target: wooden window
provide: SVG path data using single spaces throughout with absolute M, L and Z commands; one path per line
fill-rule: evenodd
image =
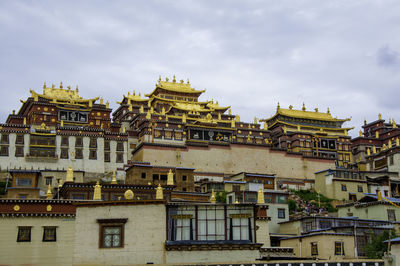
M 117 154 L 116 159 L 116 163 L 123 163 L 123 157 L 124 159 L 123 153 L 117 153 L 116 156 Z
M 32 185 L 32 179 L 30 178 L 17 178 L 16 181 L 16 186 L 18 186 L 31 187 Z
M 0 151 L 0 156 L 8 156 L 8 150 L 9 152 L 8 146 L 1 146 Z
M 83 150 L 81 149 L 75 149 L 75 159 L 83 159 Z
M 122 142 L 117 142 L 117 151 L 124 151 L 124 143 Z
M 19 144 L 24 144 L 24 135 L 17 135 L 16 138 L 16 142 L 14 143 Z
M 344 242 L 335 242 L 334 247 L 335 251 L 335 255 L 344 255 Z
M 96 160 L 97 158 L 97 150 L 95 149 L 90 149 L 89 154 L 89 159 L 92 160 Z
M 69 146 L 69 140 L 68 136 L 62 136 L 61 139 L 61 146 Z
M 99 238 L 100 238 L 99 245 L 100 248 L 120 248 L 124 246 L 124 229 L 127 218 L 125 219 L 98 219 L 97 222 L 98 222 L 100 227 Z
M 75 142 L 75 147 L 83 147 L 83 141 L 82 137 L 76 137 Z
M 395 210 L 391 209 L 388 209 L 387 212 L 388 221 L 396 221 Z
M 317 256 L 318 254 L 318 244 L 316 242 L 312 242 L 314 243 L 311 243 L 311 256 Z
M 280 209 L 279 207 L 278 212 L 278 219 L 285 219 L 285 209 Z
M 141 178 L 144 179 L 146 179 L 146 173 L 144 172 L 141 173 Z
M 110 162 L 110 153 L 109 152 L 105 152 L 104 155 L 104 162 Z
M 19 226 L 18 229 L 17 242 L 30 242 L 31 240 L 31 226 Z
M 46 182 L 46 186 L 51 185 L 52 185 L 52 183 L 53 177 L 47 177 L 45 178 Z
M 341 185 L 341 190 L 343 191 L 347 191 L 347 186 L 344 184 Z
M 97 148 L 97 139 L 95 138 L 90 138 L 89 147 L 90 148 Z
M 24 147 L 22 146 L 16 146 L 15 151 L 15 157 L 23 157 L 24 155 Z
M 110 149 L 110 141 L 109 140 L 105 140 L 104 143 L 104 150 L 109 151 Z
M 8 144 L 9 142 L 9 135 L 4 133 L 1 135 L 1 143 L 4 144 Z
M 60 157 L 62 159 L 68 159 L 69 155 L 68 157 L 68 148 L 61 148 L 61 152 Z
M 182 176 L 182 181 L 187 181 L 187 176 L 185 175 Z
M 56 228 L 58 227 L 50 226 L 47 226 L 43 227 L 43 237 L 42 241 L 45 242 L 55 242 L 56 240 Z

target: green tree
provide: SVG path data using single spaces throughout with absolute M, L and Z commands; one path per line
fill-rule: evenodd
M 224 191 L 220 191 L 222 192 L 217 192 L 216 195 L 216 201 L 222 203 L 226 203 L 226 201 L 227 193 Z
M 388 245 L 387 243 L 384 243 L 384 241 L 392 238 L 396 237 L 394 229 L 390 231 L 385 231 L 381 234 L 377 235 L 374 235 L 371 242 L 367 244 L 364 248 L 364 250 L 368 258 L 373 259 L 381 259 L 386 251 L 387 251 Z

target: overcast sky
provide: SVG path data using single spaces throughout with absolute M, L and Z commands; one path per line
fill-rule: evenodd
M 254 117 L 263 118 L 269 117 L 275 113 L 277 102 L 283 107 L 293 106 L 299 110 L 304 102 L 308 110 L 326 111 L 328 106 L 333 115 L 340 118 L 353 117 L 344 125 L 356 127 L 350 134 L 357 135 L 365 117 L 369 121 L 376 120 L 379 112 L 387 120 L 393 117 L 399 122 L 400 50 L 400 1 L 298 1 L 199 1 L 13 1 L 1 0 L 0 5 L 0 122 L 4 122 L 9 113 L 20 108 L 20 100 L 29 97 L 29 88 L 41 93 L 43 83 L 59 85 L 62 80 L 64 85 L 79 86 L 81 96 L 87 98 L 101 96 L 110 101 L 112 108 L 129 91 L 148 93 L 152 91 L 159 75 L 171 78 L 175 74 L 178 80 L 189 78 L 194 88 L 208 90 L 201 96 L 202 100 L 218 100 L 220 105 L 231 106 L 234 114 L 239 114 L 243 121 L 253 121 Z

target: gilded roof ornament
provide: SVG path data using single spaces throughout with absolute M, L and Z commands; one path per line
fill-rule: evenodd
M 399 142 L 400 143 L 398 136 L 396 139 L 396 146 L 400 146 Z
M 175 83 L 176 83 L 176 79 L 175 75 L 173 75 L 173 79 L 172 82 Z
M 372 147 L 372 150 L 373 154 L 376 154 L 377 152 L 375 145 Z
M 74 175 L 72 166 L 69 166 L 67 171 L 66 174 L 66 181 L 64 182 L 74 182 Z
M 368 124 L 367 123 L 366 118 L 364 118 L 364 125 Z
M 47 200 L 48 199 L 52 199 L 53 196 L 52 191 L 51 185 L 49 183 L 48 188 L 46 195 Z
M 370 156 L 371 154 L 371 152 L 369 148 L 366 148 L 367 154 L 367 156 Z
M 162 200 L 163 198 L 163 190 L 160 184 L 158 184 L 158 187 L 156 189 L 156 199 L 158 200 Z
M 46 87 L 46 82 L 44 82 L 43 89 L 47 88 Z
M 391 149 L 392 147 L 392 141 L 390 139 L 388 143 L 388 148 Z
M 127 200 L 132 200 L 134 198 L 134 194 L 132 190 L 128 189 L 129 190 L 126 190 L 124 194 L 124 198 Z
M 398 128 L 396 123 L 393 117 L 392 122 L 392 127 L 394 128 Z
M 262 188 L 261 187 L 258 191 L 257 198 L 257 204 L 265 204 L 264 192 Z
M 210 200 L 211 203 L 214 204 L 216 203 L 216 199 L 214 189 L 212 189 Z
M 302 111 L 306 111 L 305 103 L 303 101 Z
M 173 179 L 174 173 L 173 175 L 172 169 L 170 169 L 167 176 L 167 185 L 174 185 L 174 177 Z
M 382 120 L 382 116 L 380 112 L 378 115 L 378 119 L 381 120 Z
M 363 133 L 361 129 L 359 132 L 359 136 L 362 137 L 363 135 Z
M 318 108 L 313 109 L 316 111 L 314 112 L 318 112 Z
M 278 101 L 277 108 L 278 111 L 280 109 L 280 105 Z
M 289 105 L 289 110 L 292 110 L 293 108 L 293 106 L 291 105 Z
M 99 181 L 97 181 L 95 186 L 94 187 L 93 200 L 102 200 L 101 193 L 101 187 L 102 187 L 99 183 Z
M 60 87 L 58 88 L 62 89 L 63 87 L 62 80 L 60 83 Z

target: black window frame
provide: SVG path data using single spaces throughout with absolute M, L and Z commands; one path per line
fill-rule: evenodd
M 57 240 L 57 227 L 55 226 L 44 226 L 43 229 L 43 235 L 42 242 L 56 242 Z M 47 233 L 51 233 L 49 235 L 45 234 Z
M 18 242 L 31 242 L 31 236 L 32 226 L 18 226 L 17 241 Z M 22 237 L 22 232 L 27 232 L 27 236 L 24 240 Z

